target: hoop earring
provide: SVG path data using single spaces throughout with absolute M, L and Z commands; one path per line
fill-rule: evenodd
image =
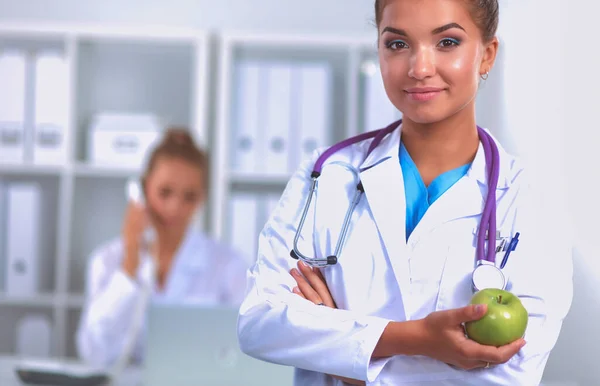
M 486 73 L 479 75 L 482 77 L 480 78 L 484 80 L 484 81 L 488 79 L 489 73 L 490 72 L 485 72 Z

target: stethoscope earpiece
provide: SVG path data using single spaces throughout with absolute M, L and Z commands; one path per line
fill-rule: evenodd
M 327 265 L 333 265 L 337 264 L 337 262 L 338 258 L 336 256 L 332 255 L 324 259 L 313 258 L 311 261 L 306 261 L 306 259 L 301 259 L 303 261 L 312 266 L 316 266 L 319 267 Z M 300 260 L 300 258 L 297 253 L 293 250 L 290 251 L 290 255 L 293 259 L 297 260 Z M 316 261 L 322 264 L 315 264 L 315 260 Z

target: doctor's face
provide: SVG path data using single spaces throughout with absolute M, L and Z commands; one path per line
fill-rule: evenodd
M 388 0 L 382 13 L 379 28 L 379 57 L 382 75 L 386 91 L 391 102 L 402 112 L 406 119 L 423 124 L 434 123 L 452 116 L 466 109 L 474 115 L 474 101 L 481 75 L 490 70 L 494 60 L 497 47 L 497 39 L 485 44 L 480 30 L 472 18 L 467 1 L 463 0 Z
M 145 188 L 147 202 L 157 226 L 170 230 L 183 231 L 188 225 L 199 206 L 204 201 L 204 188 L 202 182 L 202 171 L 196 166 L 187 161 L 172 157 L 163 157 L 158 159 L 146 181 Z

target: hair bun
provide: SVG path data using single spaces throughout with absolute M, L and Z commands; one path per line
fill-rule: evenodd
M 165 145 L 188 146 L 194 146 L 194 141 L 188 130 L 182 128 L 176 127 L 168 128 L 164 136 L 163 143 Z
M 198 168 L 201 172 L 204 187 L 208 186 L 209 181 L 208 177 L 209 167 L 208 157 L 204 150 L 198 147 L 190 131 L 185 128 L 180 126 L 174 127 L 167 127 L 163 134 L 161 142 L 157 144 L 149 155 L 144 174 L 146 178 L 152 171 L 159 159 L 165 157 L 183 160 Z

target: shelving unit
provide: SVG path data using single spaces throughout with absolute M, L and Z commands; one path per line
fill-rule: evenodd
M 210 227 L 216 237 L 230 241 L 226 230 L 232 226 L 226 222 L 231 220 L 230 198 L 238 193 L 264 195 L 267 191 L 274 195 L 280 195 L 299 161 L 293 163 L 294 168 L 285 172 L 276 174 L 258 171 L 246 174 L 231 167 L 232 145 L 232 133 L 235 128 L 234 122 L 237 85 L 235 75 L 235 66 L 242 61 L 265 61 L 273 63 L 326 63 L 331 70 L 332 80 L 329 104 L 331 110 L 325 142 L 321 146 L 329 146 L 349 136 L 357 134 L 365 129 L 359 121 L 361 115 L 361 83 L 363 76 L 361 68 L 366 57 L 365 52 L 375 52 L 375 43 L 371 39 L 365 38 L 314 36 L 292 36 L 233 33 L 225 33 L 220 36 L 219 64 L 220 72 L 217 94 L 218 101 L 214 143 L 216 151 L 212 173 L 214 177 L 211 194 L 213 200 L 211 205 L 212 213 Z M 264 223 L 269 212 L 259 213 L 258 227 Z M 301 147 L 301 144 L 292 143 L 291 146 Z
M 0 24 L 0 50 L 7 47 L 34 52 L 38 50 L 53 50 L 63 56 L 67 65 L 68 122 L 64 130 L 65 160 L 54 165 L 34 164 L 31 149 L 23 163 L 0 163 L 0 182 L 33 181 L 41 185 L 43 212 L 41 222 L 39 294 L 17 298 L 7 295 L 0 286 L 0 316 L 3 328 L 0 337 L 0 353 L 17 354 L 13 337 L 21 318 L 35 311 L 47 316 L 52 328 L 52 356 L 75 356 L 74 336 L 77 326 L 77 319 L 84 302 L 86 264 L 91 252 L 100 244 L 119 235 L 123 213 L 126 204 L 125 181 L 140 174 L 140 169 L 95 166 L 88 161 L 88 129 L 90 120 L 96 112 L 152 113 L 161 116 L 167 123 L 188 127 L 201 146 L 208 146 L 206 131 L 207 74 L 209 59 L 209 36 L 203 31 L 173 28 L 72 25 L 36 25 L 14 24 Z M 32 108 L 28 107 L 24 124 L 27 130 L 32 131 Z M 0 266 L 5 266 L 4 251 L 0 247 Z M 204 222 L 197 225 L 204 229 Z
M 236 92 L 235 64 L 245 60 L 269 60 L 283 62 L 326 63 L 331 71 L 330 117 L 326 132 L 326 146 L 363 131 L 375 129 L 364 125 L 364 94 L 368 63 L 376 60 L 375 37 L 344 37 L 281 35 L 261 35 L 218 31 L 211 34 L 189 29 L 63 25 L 6 25 L 0 25 L 0 49 L 4 43 L 58 47 L 68 62 L 68 122 L 65 132 L 66 156 L 64 162 L 57 165 L 37 165 L 29 161 L 21 164 L 0 164 L 0 181 L 22 180 L 42 183 L 45 212 L 43 218 L 43 261 L 44 267 L 40 294 L 25 298 L 9 297 L 0 289 L 0 319 L 8 332 L 0 336 L 0 354 L 14 354 L 14 343 L 11 337 L 20 317 L 3 315 L 25 315 L 30 311 L 41 311 L 52 323 L 53 346 L 51 356 L 76 356 L 74 336 L 84 301 L 86 265 L 91 252 L 101 243 L 119 235 L 126 202 L 124 190 L 127 179 L 139 175 L 140 169 L 95 166 L 87 158 L 87 128 L 93 114 L 100 111 L 148 112 L 160 115 L 170 123 L 189 127 L 200 144 L 209 150 L 211 158 L 211 181 L 208 206 L 199 217 L 197 226 L 218 239 L 228 241 L 232 227 L 231 198 L 237 194 L 261 198 L 253 232 L 256 237 L 272 206 L 282 192 L 298 162 L 294 161 L 286 173 L 243 173 L 231 167 L 233 118 Z M 0 267 L 4 264 L 0 251 Z

